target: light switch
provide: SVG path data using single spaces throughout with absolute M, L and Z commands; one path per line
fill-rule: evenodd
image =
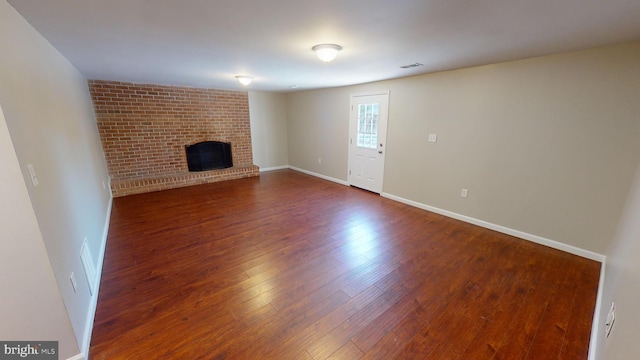
M 70 280 L 74 293 L 78 292 L 77 291 L 77 282 L 75 278 L 75 276 L 73 272 L 71 272 L 70 276 Z
M 38 186 L 39 182 L 36 176 L 35 171 L 33 164 L 29 164 L 27 165 L 29 173 L 33 186 L 36 187 Z
M 434 143 L 437 142 L 437 134 L 429 134 L 428 137 L 428 142 Z

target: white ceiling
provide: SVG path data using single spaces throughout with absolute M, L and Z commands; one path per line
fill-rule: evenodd
M 640 0 L 280 0 L 8 0 L 23 16 L 88 78 L 227 89 L 242 89 L 272 91 L 292 91 L 290 86 L 305 89 L 340 86 L 544 55 L 636 40 L 640 39 Z M 311 50 L 312 45 L 335 42 L 344 48 L 336 60 L 328 64 L 320 62 Z M 254 76 L 254 82 L 245 89 L 234 78 L 238 73 Z M 399 67 L 416 62 L 425 66 L 406 70 Z

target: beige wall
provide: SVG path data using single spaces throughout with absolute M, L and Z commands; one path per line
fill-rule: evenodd
M 636 172 L 635 181 L 630 193 L 621 221 L 617 229 L 615 238 L 607 253 L 607 258 L 600 316 L 598 320 L 599 327 L 595 344 L 598 351 L 597 359 L 618 360 L 636 359 L 640 353 L 640 342 L 638 342 L 638 324 L 640 324 L 640 313 L 637 308 L 640 303 L 640 263 L 637 258 L 640 253 L 640 165 Z M 616 312 L 616 319 L 609 339 L 604 336 L 604 325 L 612 302 L 615 302 Z
M 390 89 L 390 103 L 384 188 L 385 193 L 563 243 L 603 255 L 612 237 L 640 155 L 639 89 L 640 43 L 617 46 L 399 79 L 348 87 L 291 93 L 287 98 L 289 165 L 341 180 L 347 181 L 349 94 Z M 438 143 L 427 143 L 427 133 L 438 133 Z M 461 187 L 469 188 L 469 196 L 466 200 L 459 196 Z
M 88 239 L 89 248 L 96 268 L 101 264 L 100 257 L 104 245 L 103 236 L 110 198 L 109 190 L 102 187 L 108 183 L 108 176 L 86 81 L 76 69 L 61 55 L 4 0 L 0 0 L 0 42 L 2 46 L 0 60 L 0 101 L 22 174 L 26 184 L 32 208 L 35 214 L 49 260 L 75 334 L 71 344 L 65 327 L 55 323 L 47 324 L 53 333 L 58 333 L 63 357 L 78 349 L 76 342 L 83 348 L 90 330 L 91 310 L 96 295 L 91 296 L 80 258 L 80 252 L 84 236 Z M 39 180 L 39 187 L 33 187 L 28 179 L 27 164 L 33 164 Z M 3 252 L 2 257 L 9 257 L 14 261 L 29 261 L 31 253 L 19 253 L 7 254 Z M 37 338 L 43 323 L 36 322 L 30 323 L 31 339 Z M 74 294 L 69 278 L 71 272 L 75 273 L 79 290 Z M 27 316 L 31 308 L 17 308 L 9 310 Z M 3 228 L 2 241 L 19 242 L 19 238 L 5 235 Z M 0 326 L 5 330 L 13 325 L 1 321 Z M 50 301 L 43 295 L 39 301 Z M 11 274 L 19 279 L 22 273 Z
M 330 89 L 290 93 L 287 98 L 287 114 L 288 146 L 289 165 L 343 181 L 347 181 L 347 166 L 350 94 L 361 91 L 359 87 L 345 87 Z M 374 90 L 385 90 L 386 88 L 377 88 L 373 85 Z M 322 159 L 321 163 L 317 159 Z
M 249 105 L 251 124 L 251 134 L 254 164 L 259 166 L 262 170 L 286 166 L 289 164 L 288 156 L 287 127 L 287 120 L 286 94 L 261 92 L 253 91 L 249 93 Z
M 0 225 L 1 232 L 0 251 L 0 282 L 2 286 L 2 296 L 0 296 L 0 339 L 7 341 L 32 340 L 56 340 L 60 342 L 61 359 L 65 359 L 79 352 L 70 322 L 57 286 L 25 184 L 1 108 L 0 109 L 0 163 L 2 167 L 0 174 Z

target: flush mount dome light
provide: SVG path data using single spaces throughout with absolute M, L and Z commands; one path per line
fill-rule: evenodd
M 312 49 L 316 54 L 321 61 L 325 62 L 329 62 L 336 58 L 338 54 L 342 49 L 341 45 L 333 44 L 318 44 L 320 45 L 313 46 Z
M 250 84 L 252 82 L 253 78 L 252 76 L 242 75 L 238 75 L 234 77 L 243 85 L 246 86 Z

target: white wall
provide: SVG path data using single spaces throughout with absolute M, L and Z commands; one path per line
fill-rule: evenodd
M 0 299 L 0 339 L 7 341 L 59 341 L 61 359 L 67 358 L 79 352 L 68 316 L 58 289 L 29 197 L 1 108 L 0 109 L 0 163 L 2 167 L 0 175 L 0 228 L 3 234 L 0 242 L 0 282 L 2 286 L 2 295 Z
M 640 324 L 640 312 L 638 308 L 640 300 L 640 249 L 640 166 L 638 166 L 633 187 L 630 192 L 623 215 L 617 229 L 615 238 L 607 254 L 600 318 L 596 319 L 599 323 L 596 345 L 598 352 L 597 359 L 618 360 L 636 359 L 640 356 L 640 346 L 638 324 Z M 616 319 L 610 337 L 606 338 L 604 333 L 606 317 L 612 302 L 615 302 L 616 312 Z
M 289 165 L 341 180 L 347 180 L 349 94 L 390 89 L 389 115 L 384 193 L 562 243 L 599 254 L 604 254 L 611 240 L 640 156 L 640 120 L 639 78 L 640 42 L 623 45 L 405 78 L 348 87 L 290 93 L 287 98 Z M 429 145 L 426 140 L 429 133 L 438 133 L 438 143 Z M 459 196 L 461 187 L 469 188 L 469 196 L 466 200 Z
M 249 93 L 249 104 L 251 125 L 252 148 L 254 164 L 260 167 L 261 170 L 288 166 L 289 161 L 288 154 L 286 111 L 286 94 L 277 93 L 257 92 L 253 91 Z
M 4 0 L 0 0 L 0 43 L 2 47 L 0 59 L 0 101 L 9 131 L 45 247 L 77 341 L 81 350 L 86 349 L 93 314 L 92 310 L 97 294 L 91 296 L 81 263 L 80 254 L 83 238 L 87 238 L 95 267 L 99 267 L 111 193 L 102 186 L 108 184 L 108 175 L 98 133 L 86 79 Z M 33 164 L 40 184 L 34 188 L 28 180 L 27 164 Z M 73 291 L 69 277 L 71 272 L 75 273 L 79 287 L 77 293 Z M 61 346 L 66 352 L 79 347 L 64 338 Z M 15 253 L 16 260 L 28 258 L 27 254 Z M 31 324 L 35 336 L 39 326 L 38 322 Z M 1 323 L 0 328 L 10 327 L 10 324 Z M 15 309 L 20 314 L 28 309 Z M 59 329 L 62 337 L 66 329 Z M 20 240 L 8 238 L 10 242 Z

